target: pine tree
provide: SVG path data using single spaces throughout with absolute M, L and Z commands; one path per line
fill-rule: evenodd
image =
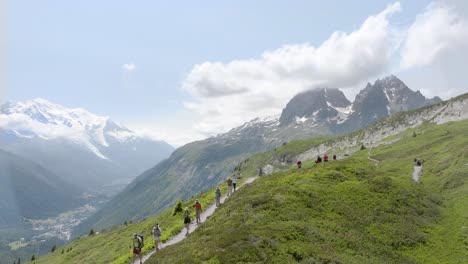
M 92 228 L 89 233 L 89 236 L 93 236 L 95 233 L 95 232 Z
M 34 261 L 35 259 L 35 255 L 33 254 L 31 258 L 31 261 Z
M 177 214 L 182 212 L 183 211 L 183 207 L 182 200 L 178 200 L 178 201 L 175 207 L 173 212 L 173 216 L 175 216 Z
M 53 245 L 52 250 L 51 248 L 51 253 L 53 253 L 56 249 L 56 245 Z

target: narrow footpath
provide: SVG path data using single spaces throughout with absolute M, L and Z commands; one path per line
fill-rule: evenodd
M 378 163 L 381 161 L 378 160 L 373 158 L 372 159 L 369 155 L 368 160 Z M 376 163 L 375 165 L 377 165 Z
M 414 166 L 413 169 L 412 177 L 415 182 L 419 183 L 419 178 L 421 177 L 422 167 L 423 166 Z
M 201 224 L 196 224 L 196 220 L 191 222 L 189 230 L 190 234 L 196 230 L 198 226 L 203 224 L 207 219 L 210 216 L 215 212 L 216 206 L 214 202 L 208 206 L 201 214 Z M 185 227 L 176 235 L 164 243 L 162 243 L 159 247 L 160 250 L 168 246 L 173 245 L 180 242 L 186 238 L 186 231 Z M 257 179 L 257 177 L 247 179 L 240 185 L 236 188 L 238 190 L 245 185 L 251 183 Z M 157 251 L 153 250 L 142 257 L 144 263 Z M 221 203 L 224 203 L 228 195 L 223 195 L 221 198 Z M 139 264 L 139 258 L 132 264 Z M 179 220 L 182 221 L 183 219 Z
M 373 165 L 377 166 L 378 166 L 378 165 L 380 161 L 371 157 L 372 153 L 370 152 L 372 152 L 370 148 L 368 151 L 368 160 L 375 162 L 375 164 Z

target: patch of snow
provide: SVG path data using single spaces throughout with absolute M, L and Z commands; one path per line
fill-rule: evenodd
M 352 108 L 352 104 L 347 107 L 342 108 L 338 107 L 334 107 L 334 109 L 338 111 L 340 113 L 342 113 L 348 115 L 352 114 L 354 112 Z
M 295 117 L 296 123 L 303 123 L 307 121 L 309 119 L 305 117 L 300 117 L 300 118 L 297 116 Z
M 349 116 L 354 112 L 352 108 L 352 105 L 348 105 L 350 106 L 342 108 L 338 107 L 333 108 L 338 111 L 338 114 L 336 118 L 332 119 L 338 121 L 335 123 L 339 124 L 341 124 L 344 123 L 347 119 L 348 121 Z
M 115 130 L 111 131 L 105 133 L 110 136 L 111 136 L 118 141 L 122 143 L 126 142 L 132 139 L 136 138 L 136 134 L 133 132 L 125 130 Z

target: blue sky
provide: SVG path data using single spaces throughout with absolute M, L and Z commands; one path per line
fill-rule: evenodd
M 245 114 L 232 110 L 219 116 L 224 121 L 231 112 L 243 118 L 236 118 L 220 127 L 205 121 L 219 122 L 207 115 L 210 111 L 216 114 L 219 110 L 209 108 L 213 96 L 199 93 L 205 88 L 200 86 L 201 81 L 207 75 L 194 74 L 194 66 L 209 62 L 220 62 L 223 67 L 236 60 L 248 61 L 259 58 L 267 51 L 274 51 L 286 45 L 306 44 L 318 48 L 336 31 L 348 33 L 358 30 L 368 17 L 379 13 L 396 2 L 388 1 L 116 1 L 31 1 L 16 0 L 7 2 L 6 30 L 6 87 L 3 100 L 24 100 L 40 97 L 68 107 L 82 107 L 97 114 L 106 115 L 133 128 L 167 140 L 171 143 L 177 145 L 223 131 L 252 117 L 254 113 Z M 408 28 L 415 22 L 415 18 L 426 10 L 431 1 L 400 1 L 401 10 L 393 14 L 389 20 L 395 29 Z M 352 97 L 361 83 L 382 75 L 394 72 L 399 60 L 395 54 L 390 65 L 380 72 L 366 75 L 348 85 L 345 81 L 338 83 L 351 88 L 345 93 Z M 413 89 L 424 89 L 424 84 L 418 81 L 431 69 L 426 62 L 425 67 L 402 71 L 403 80 L 419 87 Z M 194 79 L 198 82 L 192 85 L 189 81 Z M 274 109 L 258 113 L 272 113 Z M 184 131 L 184 136 L 174 134 Z M 213 68 L 205 67 L 208 72 Z M 436 94 L 432 89 L 430 95 Z

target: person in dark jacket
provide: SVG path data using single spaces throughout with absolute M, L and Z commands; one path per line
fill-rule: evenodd
M 319 156 L 317 156 L 317 158 L 315 162 L 317 164 L 322 162 L 322 158 Z

